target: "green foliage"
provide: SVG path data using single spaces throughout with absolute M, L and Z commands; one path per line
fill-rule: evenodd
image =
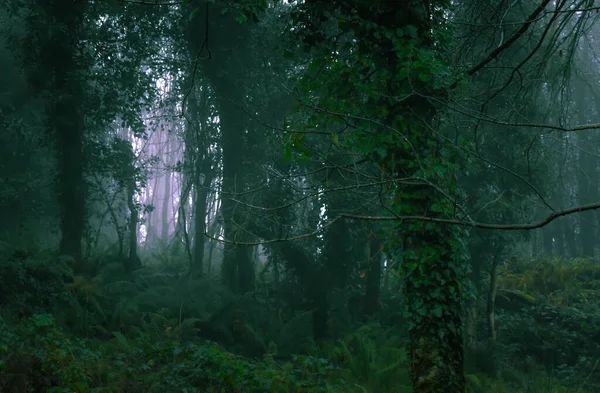
M 377 325 L 367 325 L 362 326 L 350 334 L 335 342 L 328 343 L 323 354 L 334 364 L 340 368 L 345 379 L 362 387 L 369 392 L 408 392 L 412 391 L 409 373 L 409 363 L 405 348 L 407 339 L 395 335 L 392 329 L 385 329 Z
M 595 361 L 600 355 L 600 345 L 596 342 L 600 331 L 596 328 L 600 312 L 598 305 L 598 277 L 600 273 L 595 262 L 579 258 L 567 260 L 552 256 L 540 258 L 512 258 L 498 268 L 499 290 L 496 301 L 497 350 L 494 355 L 496 362 L 502 364 L 503 377 L 523 389 L 531 389 L 535 386 L 542 386 L 541 379 L 531 382 L 530 372 L 542 373 L 545 369 L 559 379 L 563 385 L 573 389 L 581 385 L 581 381 L 585 379 L 586 387 L 593 390 L 600 386 L 600 381 L 591 370 L 595 370 Z M 508 307 L 504 300 L 505 290 L 519 293 L 524 299 L 531 298 L 517 307 Z M 483 327 L 487 323 L 482 318 L 479 324 Z M 548 382 L 548 391 L 552 391 Z M 521 375 L 521 370 L 527 374 Z
M 41 312 L 50 312 L 58 300 L 65 300 L 65 279 L 69 278 L 72 274 L 68 265 L 69 259 L 52 255 L 48 253 L 40 253 L 36 255 L 25 250 L 19 249 L 4 248 L 0 253 L 0 307 L 4 307 L 17 315 L 26 316 Z
M 136 271 L 133 276 L 124 275 L 120 264 L 107 263 L 96 278 L 74 276 L 72 282 L 65 284 L 51 274 L 44 278 L 54 278 L 47 282 L 40 279 L 40 273 L 48 270 L 25 269 L 25 282 L 35 282 L 31 290 L 35 293 L 35 287 L 56 283 L 39 293 L 59 293 L 59 287 L 63 296 L 20 297 L 13 293 L 4 309 L 17 310 L 16 305 L 27 304 L 28 310 L 54 309 L 54 314 L 29 312 L 25 318 L 13 318 L 14 311 L 0 321 L 0 393 L 39 392 L 102 392 L 125 393 L 178 391 L 199 392 L 367 392 L 371 393 L 411 391 L 404 328 L 385 328 L 374 324 L 364 325 L 340 339 L 324 343 L 321 351 L 316 350 L 311 340 L 311 313 L 283 317 L 273 299 L 252 296 L 236 298 L 208 280 L 182 281 L 179 275 L 164 271 L 161 265 Z M 534 353 L 539 343 L 557 343 L 544 349 L 548 353 L 567 350 L 561 343 L 581 347 L 580 338 L 575 335 L 569 338 L 552 326 L 546 327 L 522 316 L 508 316 L 499 312 L 499 336 L 513 342 L 530 342 L 533 346 L 524 348 L 505 346 L 503 350 L 507 359 L 522 358 L 524 353 Z M 467 376 L 469 392 L 571 392 L 546 379 L 537 366 L 534 382 L 530 374 L 503 371 L 504 382 L 478 374 Z M 589 355 L 559 369 L 560 378 L 575 384 L 585 376 L 578 370 L 591 370 L 594 357 Z M 53 255 L 8 254 L 13 267 L 29 259 L 33 266 L 56 266 Z M 258 350 L 260 360 L 250 360 L 223 350 L 222 343 L 240 353 Z M 219 339 L 221 346 L 201 339 L 211 334 Z M 534 390 L 535 386 L 546 386 L 545 390 Z
M 36 314 L 16 324 L 10 324 L 0 318 L 0 392 L 57 392 L 90 391 L 89 388 L 84 390 L 77 390 L 86 387 L 92 382 L 89 373 L 88 366 L 99 360 L 99 355 L 88 348 L 82 340 L 67 335 L 55 326 L 53 316 L 49 314 Z
M 541 371 L 527 373 L 511 372 L 502 372 L 502 378 L 497 379 L 493 379 L 483 374 L 466 374 L 467 384 L 466 393 L 583 393 L 583 390 L 576 388 L 568 388 L 563 386 L 557 381 Z
M 270 359 L 251 361 L 228 353 L 216 344 L 208 342 L 203 344 L 184 344 L 164 338 L 152 343 L 141 338 L 131 339 L 116 331 L 112 340 L 101 343 L 77 339 L 57 328 L 50 314 L 37 314 L 16 324 L 10 324 L 0 318 L 0 391 L 13 393 L 38 392 L 102 392 L 123 393 L 179 391 L 196 392 L 301 392 L 306 393 L 354 391 L 339 379 L 337 369 L 323 359 L 298 356 L 293 361 L 280 363 Z
M 524 291 L 535 296 L 541 295 L 546 296 L 549 300 L 558 305 L 580 307 L 593 304 L 597 298 L 597 291 L 600 287 L 600 266 L 594 261 L 583 258 L 563 259 L 557 256 L 530 259 L 526 258 L 515 259 L 513 263 L 503 265 L 499 267 L 498 282 L 500 287 Z

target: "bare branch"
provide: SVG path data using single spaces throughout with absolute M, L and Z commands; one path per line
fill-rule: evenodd
M 466 76 L 471 76 L 495 59 L 504 51 L 514 44 L 528 29 L 534 22 L 538 16 L 550 2 L 550 0 L 543 0 L 542 4 L 539 5 L 528 18 L 526 22 L 503 44 L 490 53 L 488 56 L 466 72 Z M 452 83 L 450 87 L 452 90 L 456 87 L 462 78 Z
M 212 240 L 224 243 L 242 246 L 250 246 L 265 245 L 299 240 L 313 237 L 344 218 L 365 221 L 416 221 L 437 223 L 441 224 L 483 229 L 494 230 L 514 231 L 519 230 L 531 230 L 543 227 L 560 217 L 581 212 L 600 209 L 600 202 L 595 204 L 585 205 L 575 207 L 554 212 L 549 215 L 543 220 L 529 224 L 492 224 L 461 220 L 449 219 L 421 216 L 369 216 L 350 214 L 342 214 L 311 232 L 295 236 L 250 242 L 241 242 L 233 240 L 216 238 L 205 232 L 203 235 Z

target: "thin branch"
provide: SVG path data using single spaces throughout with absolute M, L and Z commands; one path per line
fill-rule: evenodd
M 227 239 L 220 239 L 212 236 L 205 232 L 204 236 L 212 240 L 227 244 L 243 246 L 252 246 L 273 244 L 304 239 L 315 236 L 334 224 L 344 218 L 365 221 L 415 221 L 428 222 L 449 225 L 455 225 L 464 227 L 485 229 L 492 230 L 509 230 L 513 231 L 518 230 L 531 230 L 543 227 L 560 217 L 587 211 L 600 209 L 600 203 L 584 205 L 558 211 L 552 213 L 542 220 L 531 224 L 492 224 L 469 221 L 450 219 L 446 219 L 422 216 L 368 216 L 349 214 L 342 214 L 311 232 L 299 235 L 259 241 L 251 242 L 243 242 Z
M 493 124 L 509 127 L 523 127 L 547 129 L 558 131 L 569 132 L 582 131 L 594 129 L 600 129 L 600 123 L 583 124 L 571 127 L 567 127 L 558 125 L 535 123 L 519 123 L 505 122 L 489 116 L 481 116 L 473 113 L 469 113 L 468 109 L 463 109 L 447 104 L 442 101 L 435 98 L 420 94 L 423 97 L 429 100 L 434 101 L 445 106 L 449 109 L 458 113 L 477 120 Z
M 466 76 L 471 76 L 484 67 L 489 63 L 494 60 L 504 51 L 514 44 L 528 29 L 534 22 L 538 16 L 545 8 L 549 4 L 551 0 L 543 0 L 542 4 L 536 8 L 523 25 L 502 45 L 498 47 L 488 55 L 488 56 L 466 72 Z M 451 84 L 450 88 L 454 89 L 463 78 L 460 78 Z

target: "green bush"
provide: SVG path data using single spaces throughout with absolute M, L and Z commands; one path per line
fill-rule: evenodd
M 42 313 L 51 311 L 56 302 L 65 299 L 65 283 L 73 275 L 65 258 L 41 254 L 33 255 L 25 251 L 16 250 L 10 253 L 0 253 L 0 307 L 23 317 L 38 313 Z
M 135 393 L 184 391 L 188 392 L 275 393 L 303 393 L 356 392 L 339 378 L 340 371 L 326 360 L 312 357 L 300 356 L 289 362 L 278 362 L 270 357 L 260 360 L 249 360 L 225 351 L 218 344 L 207 342 L 202 344 L 182 343 L 168 338 L 158 341 L 152 341 L 142 337 L 130 339 L 118 332 L 113 333 L 113 339 L 103 342 L 78 339 L 57 328 L 51 314 L 36 314 L 15 324 L 0 319 L 0 393 L 50 392 L 59 393 L 90 392 Z

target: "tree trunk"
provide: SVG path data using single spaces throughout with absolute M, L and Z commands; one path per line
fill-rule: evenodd
M 368 263 L 368 268 L 366 276 L 367 280 L 365 293 L 363 314 L 367 317 L 371 317 L 379 311 L 379 302 L 381 285 L 382 267 L 382 256 L 379 245 L 379 241 L 373 235 L 365 245 L 365 256 Z
M 481 292 L 480 286 L 482 262 L 474 256 L 475 253 L 471 252 L 471 267 L 470 280 L 472 295 L 467 301 L 466 308 L 465 328 L 466 338 L 465 346 L 466 352 L 466 357 L 470 360 L 475 360 L 476 358 L 478 332 L 477 334 L 478 310 L 478 297 Z
M 213 175 L 210 162 L 197 165 L 195 176 L 195 192 L 196 196 L 195 217 L 194 257 L 193 268 L 198 275 L 204 275 L 204 253 L 206 238 L 206 224 L 208 200 L 209 193 L 208 189 L 212 183 Z M 204 180 L 201 182 L 201 174 L 204 175 Z
M 41 9 L 32 14 L 31 34 L 36 34 L 39 43 L 36 62 L 40 68 L 29 75 L 29 81 L 34 91 L 50 90 L 52 96 L 49 105 L 47 122 L 50 134 L 55 137 L 58 156 L 58 171 L 57 186 L 60 209 L 60 223 L 61 231 L 60 252 L 73 257 L 75 262 L 74 269 L 80 272 L 82 255 L 82 238 L 85 220 L 84 204 L 85 200 L 85 184 L 83 174 L 84 161 L 83 152 L 84 129 L 83 112 L 81 106 L 83 93 L 77 81 L 78 68 L 76 58 L 77 48 L 79 41 L 78 35 L 87 1 L 80 0 L 41 0 L 37 3 Z M 50 29 L 50 25 L 59 27 Z
M 157 239 L 157 232 L 155 223 L 156 219 L 157 213 L 155 209 L 156 196 L 158 188 L 159 180 L 158 176 L 154 175 L 154 179 L 152 189 L 152 195 L 147 203 L 153 207 L 153 210 L 148 213 L 146 223 L 146 245 L 152 246 L 156 243 Z
M 329 305 L 328 292 L 325 290 L 327 277 L 320 273 L 314 262 L 310 260 L 304 252 L 292 243 L 282 243 L 273 247 L 275 251 L 279 252 L 283 259 L 294 272 L 298 279 L 299 284 L 305 288 L 306 294 L 312 306 L 312 319 L 313 337 L 316 342 L 321 342 L 328 337 Z
M 169 211 L 171 195 L 171 174 L 170 170 L 166 169 L 163 177 L 164 181 L 163 201 L 162 205 L 161 216 L 161 241 L 168 245 L 169 239 L 169 229 L 170 216 Z M 169 165 L 169 163 L 165 161 L 165 165 Z
M 237 195 L 245 190 L 243 179 L 245 174 L 243 167 L 243 158 L 244 154 L 242 151 L 245 127 L 244 114 L 228 101 L 224 99 L 219 102 L 219 113 L 223 137 L 223 177 L 222 202 L 221 209 L 224 223 L 224 237 L 229 241 L 242 241 L 249 240 L 243 228 L 246 222 L 247 215 L 242 212 L 243 208 L 235 201 Z M 254 268 L 252 264 L 251 251 L 249 247 L 228 243 L 224 244 L 224 255 L 222 265 L 222 277 L 225 284 L 235 292 L 244 293 L 250 290 L 254 283 Z
M 549 255 L 553 254 L 554 247 L 553 244 L 553 234 L 551 230 L 548 226 L 546 226 L 540 229 L 542 238 L 543 254 L 545 255 Z
M 565 238 L 566 251 L 566 255 L 571 258 L 575 258 L 577 255 L 577 251 L 575 235 L 574 227 L 573 222 L 573 217 L 563 217 L 561 220 L 561 228 Z
M 224 284 L 233 291 L 244 294 L 254 287 L 254 267 L 249 247 L 232 244 L 231 242 L 252 240 L 244 230 L 248 216 L 234 199 L 247 189 L 246 178 L 248 172 L 246 158 L 249 153 L 249 118 L 242 108 L 246 98 L 244 61 L 252 55 L 247 44 L 249 33 L 249 24 L 239 24 L 232 13 L 222 13 L 220 5 L 209 4 L 209 7 L 199 6 L 199 14 L 209 11 L 211 17 L 207 18 L 212 39 L 212 45 L 219 48 L 219 52 L 213 52 L 212 57 L 204 63 L 202 69 L 215 91 L 222 138 L 222 166 L 223 180 L 221 194 L 222 201 L 221 208 L 223 219 L 225 244 L 221 273 Z M 190 25 L 188 32 L 188 43 L 194 54 L 204 45 L 204 25 L 196 23 Z M 199 15 L 201 21 L 205 15 Z
M 350 32 L 358 43 L 355 53 L 369 59 L 371 67 L 387 71 L 388 78 L 379 81 L 392 97 L 405 96 L 401 101 L 384 97 L 368 97 L 360 106 L 361 113 L 376 116 L 386 126 L 376 130 L 369 124 L 369 133 L 358 127 L 357 132 L 383 150 L 384 155 L 374 149 L 369 151 L 370 157 L 383 170 L 381 176 L 392 179 L 426 176 L 437 185 L 455 181 L 450 165 L 455 164 L 443 156 L 444 142 L 435 136 L 437 106 L 425 97 L 434 97 L 443 100 L 447 93 L 427 81 L 418 81 L 406 74 L 406 64 L 402 59 L 406 54 L 404 47 L 415 47 L 417 51 L 432 52 L 442 36 L 433 37 L 434 4 L 428 2 L 392 1 L 351 2 L 307 0 L 303 4 L 310 16 L 307 31 L 321 31 L 320 21 L 328 20 L 328 14 L 345 13 L 356 22 L 337 26 Z M 388 244 L 405 277 L 405 293 L 409 316 L 410 356 L 411 378 L 414 393 L 462 393 L 465 389 L 463 366 L 461 291 L 466 278 L 464 241 L 458 228 L 421 222 L 406 222 L 396 227 Z M 452 217 L 455 207 L 430 186 L 398 183 L 390 209 L 398 214 L 445 218 Z M 362 28 L 361 21 L 365 25 L 374 25 L 393 34 L 398 31 L 404 32 L 392 40 L 383 38 L 380 32 Z M 352 95 L 361 93 L 350 90 L 350 97 L 340 96 L 341 100 L 352 100 Z M 426 150 L 427 164 L 416 155 Z M 390 128 L 403 130 L 402 137 L 390 132 Z M 381 106 L 390 109 L 383 115 L 379 114 Z M 417 95 L 407 96 L 407 92 L 420 91 Z M 389 136 L 390 143 L 377 137 Z M 342 105 L 340 110 L 347 112 L 350 108 Z M 321 38 L 316 34 L 310 38 L 317 40 Z M 324 47 L 325 51 L 333 52 L 330 47 Z M 352 82 L 341 78 L 340 83 Z M 352 66 L 360 67 L 358 62 Z
M 216 242 L 211 239 L 209 245 L 210 243 L 206 266 L 206 270 L 208 274 L 213 274 L 213 256 L 214 250 L 216 246 Z M 218 232 L 220 229 L 217 219 L 215 215 L 214 221 L 211 226 L 209 234 L 214 238 L 218 237 Z
M 496 370 L 495 358 L 496 340 L 495 315 L 495 303 L 497 288 L 497 268 L 501 257 L 495 256 L 490 269 L 490 281 L 487 300 L 486 315 L 487 313 L 488 345 L 488 356 L 486 356 L 487 366 L 488 372 L 492 375 L 494 375 Z
M 129 254 L 125 266 L 126 272 L 131 272 L 141 267 L 141 262 L 137 253 L 138 239 L 138 215 L 139 213 L 134 199 L 136 186 L 135 183 L 135 179 L 131 179 L 128 183 L 127 188 L 127 201 L 130 212 L 129 229 Z
M 580 149 L 578 152 L 578 164 L 577 168 L 578 172 L 578 204 L 585 205 L 593 202 L 597 194 L 594 189 L 597 185 L 595 179 L 595 160 L 587 150 L 587 146 L 591 143 L 589 136 L 584 133 L 577 133 L 577 144 Z M 580 232 L 579 236 L 583 257 L 594 258 L 595 212 L 583 212 L 577 215 L 580 220 Z

